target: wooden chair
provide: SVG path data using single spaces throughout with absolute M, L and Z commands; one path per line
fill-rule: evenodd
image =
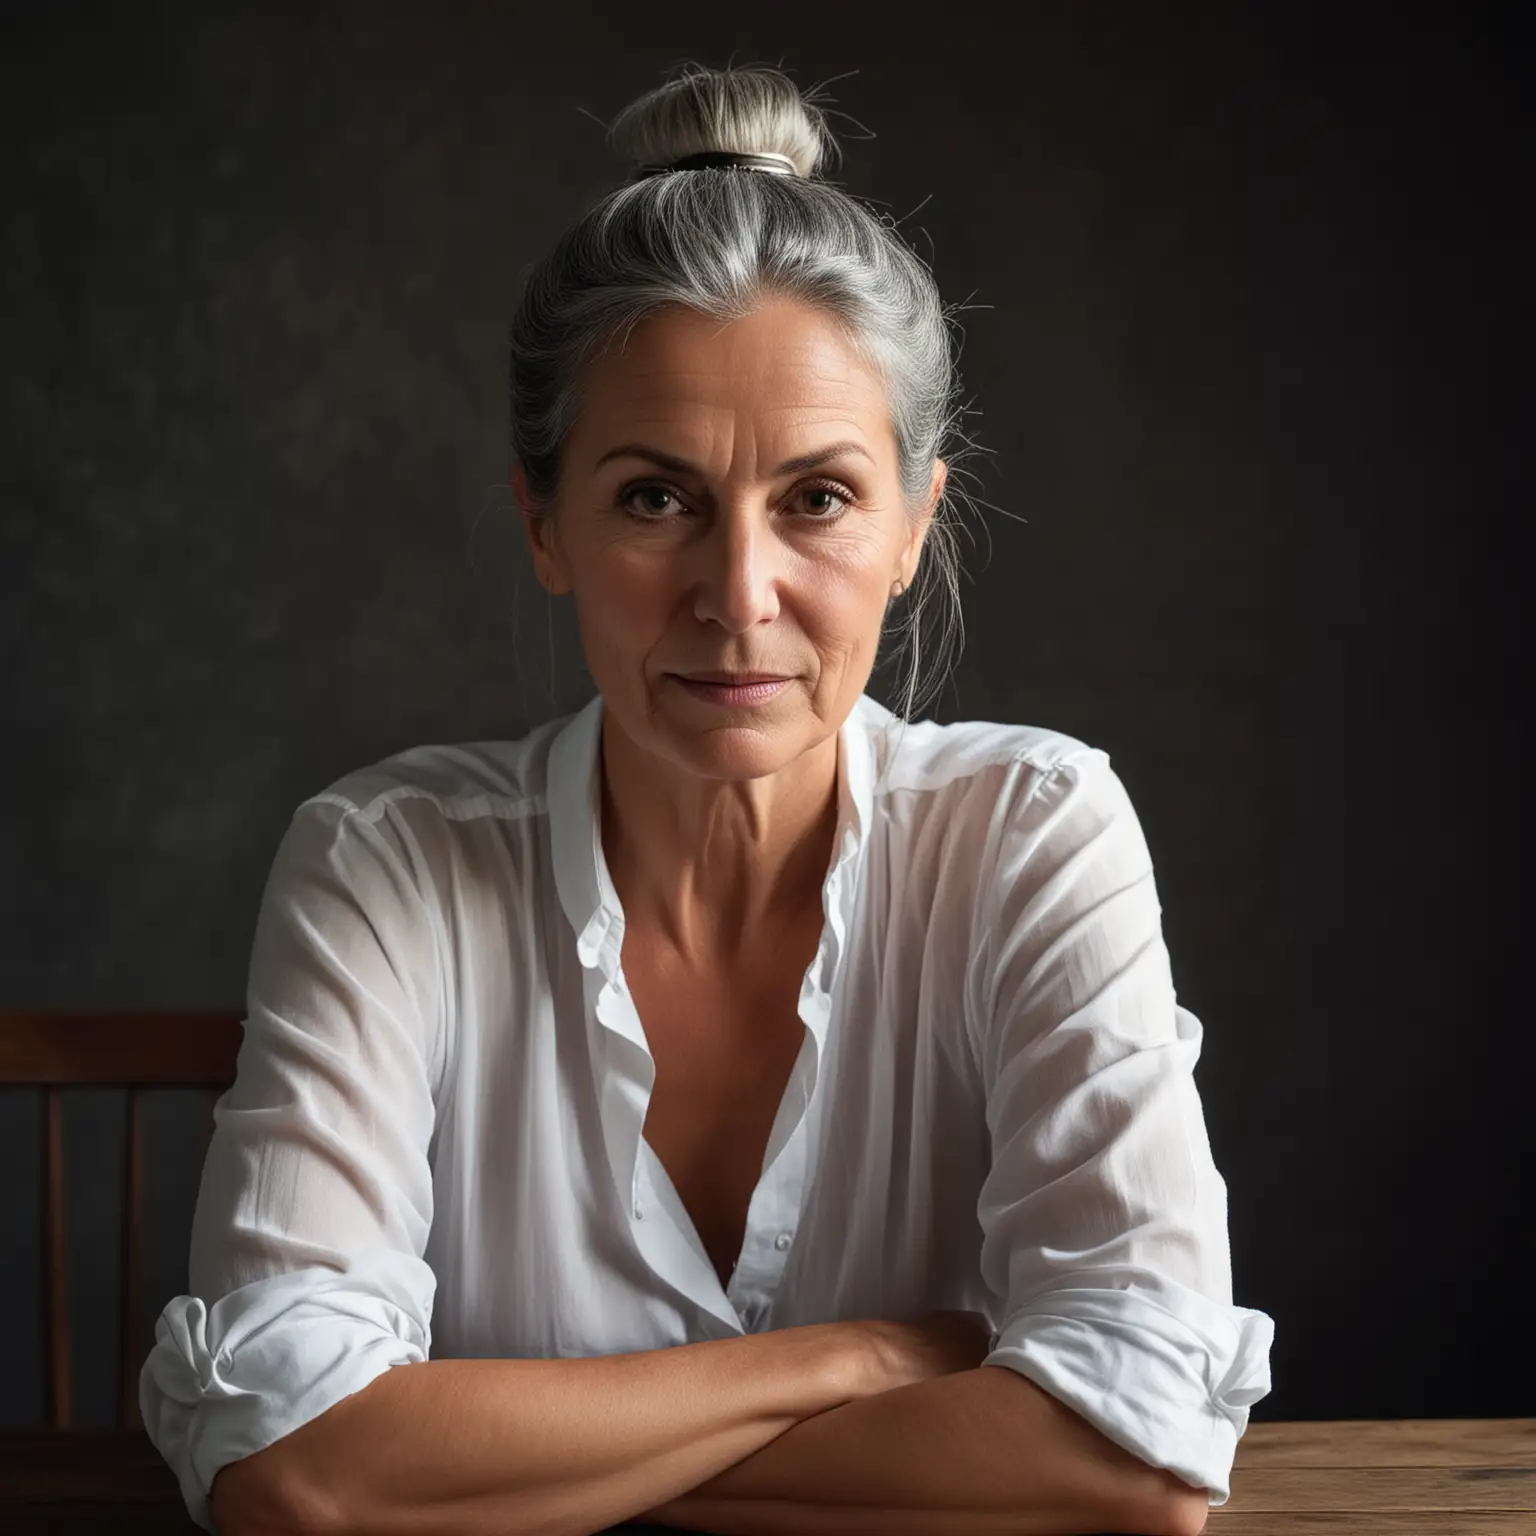
M 120 1226 L 119 1329 L 117 1376 L 117 1429 L 141 1430 L 137 1382 L 148 1347 L 140 1328 L 144 1250 L 144 1088 L 193 1086 L 208 1091 L 204 1148 L 213 1129 L 213 1101 L 233 1083 L 244 1015 L 233 1011 L 148 1012 L 144 1011 L 0 1011 L 0 1086 L 32 1085 L 43 1089 L 41 1246 L 45 1419 L 50 1430 L 74 1429 L 67 1299 L 66 1189 L 61 1089 L 89 1085 L 126 1087 L 127 1103 L 123 1142 L 123 1196 Z

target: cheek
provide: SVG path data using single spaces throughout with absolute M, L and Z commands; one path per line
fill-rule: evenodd
M 635 660 L 665 631 L 673 599 L 664 570 L 651 561 L 625 559 L 610 551 L 609 558 L 589 564 L 583 584 L 583 627 L 613 647 L 618 647 Z
M 871 572 L 864 572 L 857 579 L 841 573 L 808 586 L 803 592 L 799 613 L 812 641 L 824 652 L 857 654 L 874 645 L 884 611 L 884 603 Z

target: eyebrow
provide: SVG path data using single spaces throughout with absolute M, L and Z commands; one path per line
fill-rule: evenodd
M 859 454 L 874 463 L 873 457 L 863 445 L 851 440 L 845 440 L 785 461 L 774 472 L 780 475 L 799 472 L 814 468 L 846 454 Z M 643 444 L 624 444 L 608 450 L 596 462 L 595 469 L 612 459 L 624 456 L 643 458 L 678 473 L 700 475 L 698 467 L 686 460 Z

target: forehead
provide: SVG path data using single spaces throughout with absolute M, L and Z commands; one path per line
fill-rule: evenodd
M 604 429 L 621 421 L 704 420 L 721 413 L 750 418 L 759 429 L 839 422 L 859 427 L 877 439 L 888 415 L 883 384 L 831 316 L 795 301 L 774 300 L 739 320 L 727 322 L 686 309 L 669 307 L 646 316 L 593 363 L 584 382 L 585 411 Z

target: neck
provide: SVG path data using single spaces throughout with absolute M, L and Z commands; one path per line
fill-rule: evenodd
M 668 945 L 682 962 L 704 968 L 730 967 L 772 954 L 787 936 L 822 924 L 821 892 L 831 860 L 837 823 L 838 737 L 836 733 L 774 774 L 752 780 L 721 780 L 686 773 L 633 743 L 605 710 L 601 736 L 603 851 L 625 914 L 626 928 Z

